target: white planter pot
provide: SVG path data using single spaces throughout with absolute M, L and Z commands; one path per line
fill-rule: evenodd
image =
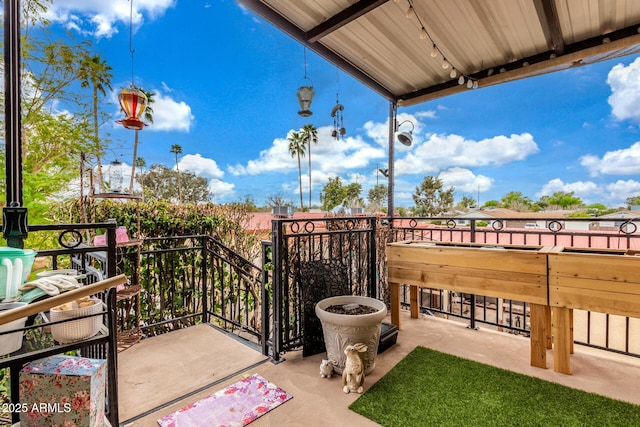
M 375 357 L 377 353 L 381 329 L 381 324 L 387 313 L 386 305 L 382 301 L 368 297 L 354 296 L 338 296 L 324 299 L 316 304 L 315 311 L 322 324 L 324 339 L 328 358 L 332 363 L 336 373 L 341 374 L 345 366 L 346 358 L 344 350 L 348 344 L 364 343 L 368 348 L 366 353 L 361 353 L 366 375 L 373 371 L 375 364 Z M 357 304 L 374 308 L 377 312 L 360 315 L 338 314 L 325 311 L 329 307 L 335 305 L 344 305 L 346 304 Z

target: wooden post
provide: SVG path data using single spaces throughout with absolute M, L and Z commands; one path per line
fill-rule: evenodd
M 410 287 L 410 314 L 411 318 L 419 318 L 419 309 L 418 290 L 419 292 L 418 286 L 412 285 Z
M 546 334 L 546 348 L 548 349 L 552 349 L 553 340 L 552 329 L 551 307 L 549 305 L 545 305 L 547 306 L 544 306 L 545 312 L 544 314 L 547 327 Z
M 391 315 L 391 323 L 395 325 L 399 330 L 401 329 L 400 318 L 400 287 L 399 283 L 389 282 L 390 301 Z
M 566 374 L 571 374 L 570 362 L 571 340 L 572 337 L 570 328 L 571 322 L 571 310 L 563 307 L 553 307 L 552 314 L 553 330 L 554 352 L 554 371 Z
M 546 306 L 538 304 L 530 304 L 530 310 L 531 320 L 530 329 L 531 333 L 530 340 L 531 355 L 530 356 L 531 366 L 533 366 L 546 369 L 546 348 L 548 332 L 548 325 L 546 321 Z

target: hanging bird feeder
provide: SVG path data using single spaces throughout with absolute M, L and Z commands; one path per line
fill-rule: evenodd
M 308 117 L 313 114 L 310 108 L 313 97 L 315 93 L 313 88 L 313 84 L 310 78 L 307 77 L 306 49 L 306 46 L 304 49 L 304 76 L 301 80 L 298 87 L 297 96 L 300 107 L 298 114 L 303 117 Z
M 132 87 L 123 89 L 118 96 L 120 107 L 127 117 L 124 119 L 116 121 L 125 127 L 125 128 L 133 130 L 142 130 L 147 124 L 141 121 L 140 118 L 146 109 L 147 101 L 146 95 L 140 90 L 132 86 Z
M 299 115 L 303 117 L 308 117 L 313 114 L 310 108 L 311 103 L 313 99 L 315 93 L 312 85 L 301 85 L 298 89 L 297 95 L 299 104 L 301 109 L 298 112 Z

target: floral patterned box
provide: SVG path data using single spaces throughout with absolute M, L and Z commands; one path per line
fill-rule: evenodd
M 52 356 L 29 363 L 20 371 L 20 383 L 19 387 L 21 404 L 20 421 L 20 427 L 102 427 L 105 419 L 105 390 L 106 364 L 105 360 L 66 356 Z

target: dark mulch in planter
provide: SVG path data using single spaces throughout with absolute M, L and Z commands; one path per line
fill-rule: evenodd
M 336 314 L 351 315 L 359 315 L 375 313 L 378 311 L 376 308 L 370 306 L 355 304 L 347 304 L 343 305 L 333 305 L 326 308 L 325 311 Z

